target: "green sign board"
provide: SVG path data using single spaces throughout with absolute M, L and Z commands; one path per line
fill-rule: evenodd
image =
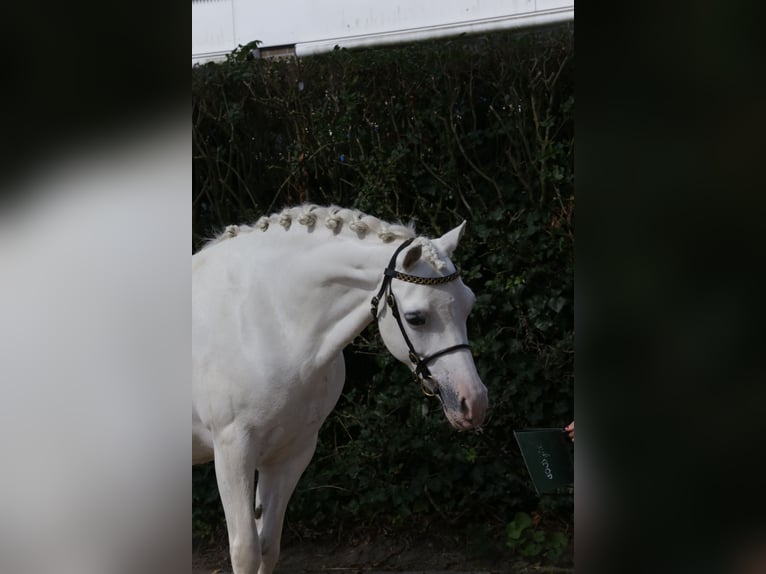
M 559 493 L 563 488 L 573 485 L 574 479 L 574 473 L 572 453 L 573 447 L 567 434 L 562 428 L 543 428 L 541 429 L 529 429 L 514 431 L 514 435 L 519 445 L 526 465 L 533 483 L 538 494 Z

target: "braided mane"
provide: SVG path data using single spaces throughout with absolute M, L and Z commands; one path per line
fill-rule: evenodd
M 263 216 L 251 225 L 229 225 L 217 236 L 209 240 L 200 250 L 203 250 L 228 239 L 240 235 L 257 231 L 265 232 L 274 227 L 280 227 L 287 229 L 296 224 L 311 228 L 321 225 L 336 233 L 351 233 L 362 239 L 372 236 L 386 243 L 401 239 L 407 239 L 416 237 L 414 222 L 407 225 L 388 223 L 376 217 L 368 215 L 358 210 L 343 208 L 334 205 L 320 206 L 313 204 L 304 204 L 299 206 L 289 207 L 268 216 Z M 424 237 L 418 237 L 414 242 L 421 245 L 424 259 L 439 271 L 443 271 L 446 266 L 445 262 L 438 253 L 429 239 Z

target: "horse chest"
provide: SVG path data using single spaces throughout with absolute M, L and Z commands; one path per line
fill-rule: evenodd
M 259 459 L 266 461 L 275 457 L 281 457 L 306 441 L 310 437 L 315 436 L 321 426 L 334 407 L 342 391 L 345 373 L 342 357 L 327 368 L 291 387 L 285 396 L 285 402 L 272 411 L 272 415 L 262 420 L 256 425 Z
M 295 391 L 301 404 L 305 422 L 318 428 L 333 409 L 339 398 L 343 388 L 345 373 L 342 355 L 325 368 L 312 373 Z

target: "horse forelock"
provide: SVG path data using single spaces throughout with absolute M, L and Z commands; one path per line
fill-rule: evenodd
M 311 204 L 304 204 L 298 206 L 285 208 L 268 216 L 262 216 L 252 225 L 229 225 L 221 233 L 207 241 L 202 250 L 227 239 L 246 233 L 257 231 L 265 232 L 273 228 L 289 229 L 295 223 L 308 229 L 320 226 L 324 226 L 335 234 L 350 233 L 361 239 L 375 237 L 385 243 L 401 239 L 416 238 L 414 224 L 389 223 L 355 209 L 342 208 L 334 205 L 322 206 Z M 424 252 L 429 261 L 438 269 L 444 264 L 428 240 L 424 240 Z
M 446 261 L 439 253 L 431 241 L 424 237 L 419 237 L 416 243 L 421 245 L 422 253 L 422 258 L 439 272 L 443 272 L 446 268 Z

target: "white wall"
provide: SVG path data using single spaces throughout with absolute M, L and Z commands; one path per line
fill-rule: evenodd
M 267 2 L 263 0 L 192 0 L 192 62 L 218 59 L 238 46 L 260 39 L 262 49 L 278 46 L 294 46 L 297 56 L 332 50 L 335 46 L 356 47 L 396 43 L 468 33 L 477 33 L 519 27 L 537 26 L 574 20 L 574 0 L 413 0 L 406 2 L 375 0 L 280 0 Z
M 195 57 L 203 57 L 207 54 L 216 54 L 222 52 L 230 52 L 238 43 L 234 36 L 233 15 L 233 0 L 202 0 L 192 2 L 192 57 L 194 62 Z

